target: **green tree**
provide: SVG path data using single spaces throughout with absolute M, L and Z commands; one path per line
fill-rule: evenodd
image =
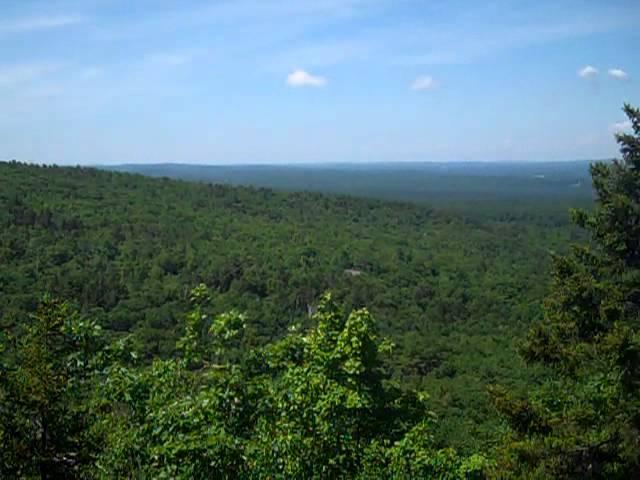
M 624 108 L 634 132 L 617 134 L 622 158 L 609 163 L 597 162 L 590 168 L 597 197 L 595 209 L 591 212 L 576 210 L 572 212 L 574 221 L 590 233 L 591 241 L 588 245 L 574 246 L 570 255 L 554 257 L 553 289 L 546 302 L 544 321 L 532 328 L 522 348 L 523 357 L 529 363 L 541 363 L 549 369 L 550 378 L 536 389 L 529 399 L 515 399 L 504 389 L 494 388 L 492 393 L 497 406 L 512 427 L 501 453 L 502 466 L 518 477 L 526 475 L 543 478 L 635 478 L 640 469 L 640 141 L 640 111 L 626 104 Z
M 433 417 L 426 410 L 423 397 L 413 392 L 403 392 L 389 381 L 380 356 L 391 345 L 378 336 L 372 316 L 364 308 L 347 314 L 327 294 L 320 301 L 312 329 L 304 331 L 294 327 L 283 339 L 246 354 L 236 362 L 228 352 L 244 327 L 244 317 L 236 313 L 209 316 L 208 291 L 201 285 L 192 292 L 193 312 L 188 315 L 184 336 L 179 344 L 184 356 L 170 360 L 156 360 L 150 367 L 134 368 L 116 362 L 109 368 L 106 380 L 96 392 L 95 410 L 104 412 L 98 429 L 104 442 L 97 464 L 98 476 L 136 478 L 411 478 L 430 475 L 445 478 L 478 478 L 487 464 L 483 457 L 462 458 L 453 449 L 438 449 L 428 429 Z
M 92 417 L 86 407 L 94 376 L 99 349 L 100 328 L 95 322 L 84 319 L 67 303 L 46 296 L 22 332 L 4 337 L 0 345 L 4 360 L 0 373 L 0 469 L 0 476 L 11 478 L 35 477 L 48 478 L 78 478 L 83 467 L 90 463 L 94 445 L 88 433 L 88 425 Z
M 177 344 L 181 357 L 165 360 L 157 359 L 147 366 L 138 366 L 124 359 L 114 362 L 107 367 L 105 380 L 95 392 L 92 408 L 101 413 L 96 429 L 103 441 L 93 474 L 99 478 L 182 478 L 186 479 L 237 478 L 241 470 L 243 436 L 247 419 L 252 418 L 251 405 L 246 398 L 249 385 L 240 377 L 238 367 L 224 358 L 230 344 L 243 332 L 244 316 L 234 311 L 216 316 L 209 315 L 210 295 L 205 285 L 199 285 L 190 294 L 193 311 L 187 315 L 184 334 Z

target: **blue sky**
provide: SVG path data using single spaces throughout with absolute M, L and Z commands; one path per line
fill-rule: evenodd
M 59 164 L 97 164 L 171 162 L 194 163 L 247 163 L 501 160 L 521 161 L 587 159 L 616 156 L 613 132 L 626 127 L 620 108 L 625 101 L 640 105 L 640 1 L 554 1 L 368 0 L 235 0 L 231 1 L 169 0 L 0 0 L 0 158 Z

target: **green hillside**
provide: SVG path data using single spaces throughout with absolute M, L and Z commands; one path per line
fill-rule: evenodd
M 0 294 L 0 313 L 6 322 L 18 322 L 46 292 L 72 301 L 113 333 L 134 332 L 145 356 L 172 356 L 176 338 L 182 332 L 190 287 L 205 282 L 214 292 L 214 306 L 219 313 L 235 307 L 249 314 L 248 345 L 258 345 L 282 335 L 292 322 L 305 321 L 322 293 L 329 290 L 347 308 L 368 306 L 383 329 L 398 345 L 393 366 L 395 376 L 431 391 L 434 409 L 447 417 L 444 435 L 464 444 L 479 441 L 483 437 L 466 435 L 492 421 L 483 385 L 494 380 L 518 383 L 522 374 L 512 347 L 513 337 L 521 334 L 540 314 L 539 300 L 547 292 L 551 250 L 563 249 L 572 232 L 565 220 L 563 225 L 465 219 L 417 205 L 302 193 L 278 193 L 264 189 L 195 184 L 80 168 L 40 167 L 3 162 L 0 166 L 0 197 L 2 216 Z

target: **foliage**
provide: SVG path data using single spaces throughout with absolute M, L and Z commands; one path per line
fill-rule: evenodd
M 24 329 L 17 337 L 2 338 L 3 363 L 0 374 L 0 477 L 30 477 L 39 473 L 42 478 L 65 478 L 91 461 L 92 439 L 87 433 L 87 423 L 91 416 L 86 401 L 92 388 L 92 381 L 100 360 L 101 328 L 94 322 L 83 318 L 66 303 L 45 297 L 32 317 L 23 325 Z
M 496 404 L 512 426 L 502 450 L 502 463 L 519 478 L 525 474 L 542 478 L 633 478 L 640 469 L 640 330 L 640 164 L 640 111 L 625 105 L 625 111 L 631 122 L 634 133 L 617 135 L 623 158 L 610 164 L 596 163 L 591 169 L 597 200 L 594 212 L 574 211 L 575 223 L 589 231 L 592 241 L 589 245 L 575 246 L 569 255 L 555 257 L 552 291 L 546 302 L 544 321 L 532 328 L 522 347 L 523 357 L 529 362 L 543 363 L 553 371 L 552 377 L 537 388 L 527 400 L 518 399 L 503 389 L 494 389 Z
M 0 164 L 0 315 L 8 332 L 17 330 L 24 317 L 34 310 L 42 291 L 71 301 L 103 327 L 107 337 L 114 340 L 131 333 L 142 363 L 177 356 L 176 342 L 191 308 L 188 285 L 207 284 L 213 298 L 212 315 L 206 320 L 188 317 L 194 336 L 209 330 L 218 314 L 236 309 L 248 315 L 236 323 L 247 325 L 242 338 L 235 339 L 232 357 L 281 337 L 292 322 L 307 326 L 321 292 L 329 290 L 348 311 L 366 306 L 378 322 L 380 330 L 398 346 L 387 365 L 393 377 L 403 385 L 431 392 L 430 407 L 441 419 L 432 430 L 437 442 L 473 451 L 493 438 L 497 420 L 484 392 L 485 383 L 500 381 L 524 390 L 532 374 L 520 367 L 512 342 L 540 315 L 539 300 L 547 291 L 548 249 L 560 250 L 573 233 L 560 206 L 551 211 L 533 200 L 526 203 L 526 216 L 507 214 L 491 206 L 459 215 L 436 211 L 426 206 L 305 193 L 282 193 L 264 189 L 197 184 L 82 168 L 43 167 L 12 162 Z M 181 344 L 182 355 L 192 356 L 192 366 L 229 360 L 210 350 L 209 359 Z
M 410 478 L 432 474 L 445 478 L 481 478 L 488 463 L 481 455 L 464 458 L 451 449 L 439 449 L 427 427 L 434 422 L 419 394 L 402 391 L 389 380 L 379 354 L 390 349 L 378 334 L 372 316 L 364 308 L 345 315 L 328 294 L 323 297 L 313 320 L 316 326 L 305 332 L 294 330 L 277 342 L 248 353 L 238 361 L 208 362 L 207 358 L 223 359 L 242 329 L 241 315 L 219 315 L 202 334 L 194 335 L 193 323 L 187 323 L 181 342 L 183 355 L 175 359 L 156 360 L 150 365 L 140 365 L 124 341 L 97 351 L 93 346 L 101 333 L 94 323 L 84 320 L 66 303 L 45 299 L 35 316 L 34 323 L 15 349 L 15 366 L 6 366 L 0 407 L 4 413 L 1 434 L 5 441 L 2 456 L 4 476 L 55 478 Z M 209 293 L 201 285 L 192 292 L 193 311 L 188 318 L 209 319 Z M 201 352 L 200 362 L 187 352 Z

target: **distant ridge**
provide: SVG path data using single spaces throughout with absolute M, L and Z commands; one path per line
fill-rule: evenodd
M 594 161 L 578 160 L 562 162 L 395 162 L 364 164 L 352 163 L 278 165 L 257 164 L 253 165 L 193 165 L 174 163 L 152 164 L 128 164 L 100 167 L 106 169 L 159 177 L 166 177 L 191 181 L 263 187 L 287 191 L 309 191 L 433 204 L 437 206 L 446 205 L 448 209 L 453 205 L 474 208 L 477 202 L 490 202 L 497 203 L 535 200 L 542 202 L 558 203 L 558 208 L 566 209 L 566 205 L 577 202 L 591 200 L 592 192 L 588 166 Z

